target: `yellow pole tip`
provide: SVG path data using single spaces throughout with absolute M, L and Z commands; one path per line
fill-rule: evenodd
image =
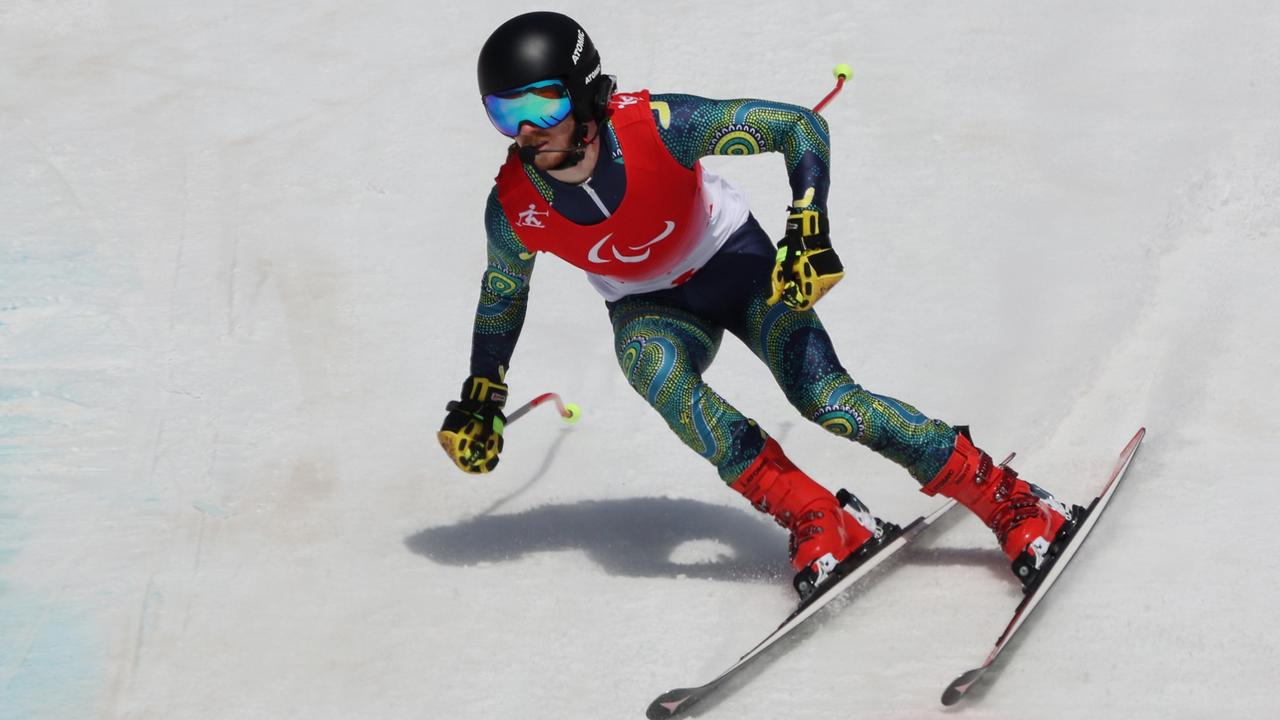
M 853 71 L 850 65 L 843 63 L 839 63 L 833 69 L 833 76 L 838 79 L 850 79 L 853 75 Z
M 575 403 L 566 403 L 565 406 L 566 415 L 564 417 L 565 423 L 574 424 L 581 420 L 582 414 L 581 408 Z

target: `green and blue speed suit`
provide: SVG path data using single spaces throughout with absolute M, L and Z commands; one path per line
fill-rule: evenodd
M 902 466 L 922 485 L 935 477 L 953 450 L 956 430 L 900 401 L 868 391 L 857 384 L 841 364 L 817 313 L 767 304 L 776 249 L 767 234 L 750 214 L 690 280 L 674 287 L 615 298 L 606 303 L 614 334 L 617 357 L 630 385 L 658 411 L 683 442 L 714 464 L 724 482 L 733 484 L 759 453 L 766 433 L 708 386 L 701 377 L 715 356 L 725 330 L 740 338 L 768 367 L 790 402 L 804 416 L 835 434 L 857 441 Z M 688 169 L 703 156 L 783 152 L 796 208 L 825 212 L 829 180 L 829 142 L 825 120 L 799 106 L 746 99 L 719 101 L 681 94 L 663 94 L 650 97 L 662 142 L 675 160 Z M 498 378 L 508 365 L 524 321 L 535 258 L 516 236 L 494 190 L 487 204 L 488 262 L 475 319 L 471 374 Z M 626 190 L 626 162 L 608 123 L 600 133 L 600 155 L 590 180 L 581 186 L 563 183 L 540 171 L 528 170 L 541 195 L 569 220 L 582 225 L 598 224 L 621 203 Z

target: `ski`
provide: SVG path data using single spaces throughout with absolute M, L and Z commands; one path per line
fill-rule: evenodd
M 875 552 L 862 558 L 856 567 L 842 574 L 838 567 L 832 578 L 799 603 L 796 609 L 769 635 L 713 680 L 699 687 L 674 689 L 662 694 L 649 705 L 645 716 L 651 720 L 665 720 L 682 716 L 692 707 L 712 694 L 734 676 L 825 606 L 901 549 L 956 505 L 955 500 L 950 500 L 929 515 L 919 517 L 904 528 L 896 531 L 896 535 L 884 539 Z
M 1090 504 L 1062 549 L 1026 588 L 1024 598 L 1015 610 L 1012 618 L 983 663 L 959 676 L 947 688 L 940 699 L 943 705 L 950 706 L 962 699 L 973 685 L 979 681 L 1055 583 L 1084 542 L 1110 501 L 1145 435 L 1145 428 L 1140 428 L 1120 454 L 1109 480 L 1103 490 Z

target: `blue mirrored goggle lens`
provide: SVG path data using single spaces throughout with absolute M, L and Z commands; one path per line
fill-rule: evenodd
M 563 83 L 558 80 L 548 80 L 535 83 L 508 91 L 484 96 L 483 100 L 488 116 L 497 130 L 508 137 L 517 136 L 521 123 L 529 122 L 540 128 L 549 128 L 563 121 L 571 113 L 571 102 Z

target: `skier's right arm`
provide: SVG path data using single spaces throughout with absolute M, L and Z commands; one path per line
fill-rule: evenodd
M 505 374 L 523 326 L 527 307 L 529 281 L 534 265 L 534 256 L 520 242 L 506 217 L 498 200 L 496 190 L 491 192 L 486 209 L 486 230 L 488 238 L 488 264 L 482 279 L 480 296 L 474 319 L 470 376 L 464 383 L 460 400 L 451 402 L 446 407 L 448 414 L 438 435 L 441 445 L 460 469 L 472 473 L 485 473 L 495 468 L 503 444 L 502 435 L 505 418 L 502 411 L 506 398 Z

